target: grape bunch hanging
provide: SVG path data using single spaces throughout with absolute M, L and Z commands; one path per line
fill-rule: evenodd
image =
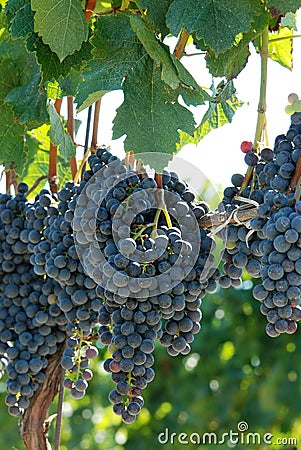
M 260 310 L 267 318 L 266 332 L 271 338 L 283 333 L 294 333 L 301 318 L 300 300 L 301 288 L 301 205 L 297 189 L 292 189 L 301 144 L 301 113 L 294 112 L 288 132 L 276 138 L 274 149 L 265 148 L 257 155 L 249 142 L 242 145 L 248 170 L 247 175 L 233 174 L 231 187 L 226 188 L 217 212 L 223 212 L 229 219 L 221 226 L 202 227 L 209 215 L 209 206 L 204 202 L 198 202 L 187 184 L 176 173 L 168 171 L 152 176 L 132 158 L 122 162 L 105 148 L 100 148 L 89 157 L 89 169 L 84 171 L 82 183 L 68 182 L 57 196 L 44 188 L 31 203 L 26 197 L 28 187 L 20 182 L 16 196 L 0 194 L 0 373 L 7 373 L 7 391 L 6 402 L 10 414 L 20 416 L 29 405 L 31 399 L 44 381 L 49 359 L 63 344 L 64 348 L 61 364 L 66 373 L 64 385 L 74 399 L 82 398 L 93 375 L 88 362 L 98 356 L 97 342 L 107 347 L 110 357 L 104 361 L 103 367 L 111 376 L 114 386 L 108 397 L 114 411 L 126 423 L 134 422 L 143 405 L 143 391 L 156 375 L 153 371 L 155 342 L 165 347 L 170 356 L 186 355 L 200 327 L 202 297 L 220 287 L 239 286 L 244 268 L 252 277 L 261 280 L 253 289 L 254 298 L 260 302 Z M 224 240 L 222 272 L 217 268 L 212 253 L 215 247 L 214 233 Z M 250 220 L 239 221 L 239 212 L 248 208 L 256 212 Z

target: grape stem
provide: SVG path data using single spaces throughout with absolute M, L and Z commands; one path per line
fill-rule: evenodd
M 78 169 L 73 181 L 76 183 L 78 183 L 81 175 L 84 171 L 84 167 L 87 161 L 90 154 L 90 152 L 88 151 L 86 152 L 85 153 L 83 159 L 81 162 L 80 167 Z
M 28 196 L 28 195 L 36 189 L 40 183 L 42 181 L 46 179 L 47 179 L 47 175 L 43 175 L 39 177 L 33 184 L 26 194 L 27 198 Z
M 301 35 L 294 35 L 290 36 L 285 36 L 272 39 L 269 40 L 270 43 L 272 43 L 284 40 L 292 39 L 296 38 L 300 38 L 301 36 Z
M 259 37 L 259 51 L 261 62 L 260 92 L 257 113 L 257 120 L 254 141 L 254 152 L 258 154 L 259 152 L 263 134 L 266 127 L 266 96 L 267 80 L 268 50 L 269 37 L 268 26 L 263 31 Z M 248 167 L 246 174 L 241 187 L 240 192 L 247 186 L 253 175 L 254 167 Z

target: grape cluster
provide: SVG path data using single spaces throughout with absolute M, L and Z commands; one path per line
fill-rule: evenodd
M 59 291 L 59 286 L 51 280 L 46 281 L 41 277 L 35 274 L 31 262 L 31 256 L 34 250 L 35 233 L 43 226 L 37 212 L 31 224 L 25 219 L 31 207 L 27 201 L 25 194 L 28 188 L 24 183 L 20 183 L 15 198 L 7 194 L 0 194 L 0 269 L 1 275 L 0 290 L 1 294 L 0 311 L 0 340 L 1 372 L 4 368 L 8 375 L 7 384 L 8 394 L 5 399 L 10 415 L 19 416 L 29 405 L 30 400 L 45 378 L 45 370 L 48 364 L 48 357 L 56 353 L 59 345 L 65 340 L 65 330 L 66 320 L 56 302 Z
M 113 409 L 127 424 L 134 421 L 143 404 L 142 391 L 154 377 L 152 366 L 154 361 L 153 354 L 156 339 L 165 347 L 170 355 L 187 354 L 190 350 L 190 345 L 199 329 L 201 299 L 206 291 L 214 291 L 219 273 L 213 266 L 212 250 L 214 243 L 206 231 L 200 229 L 197 220 L 208 212 L 208 206 L 204 203 L 194 206 L 194 195 L 175 173 L 164 172 L 159 186 L 154 178 L 147 176 L 145 171 L 138 173 L 115 158 L 105 149 L 100 149 L 88 159 L 91 169 L 84 177 L 83 189 L 77 198 L 72 222 L 77 252 L 85 270 L 97 284 L 97 294 L 105 300 L 99 311 L 98 319 L 100 326 L 98 331 L 101 343 L 107 346 L 112 356 L 104 362 L 105 371 L 109 371 L 116 386 L 108 398 L 114 404 Z
M 36 274 L 46 276 L 56 281 L 60 287 L 57 300 L 57 304 L 65 317 L 67 323 L 66 332 L 68 337 L 62 361 L 62 367 L 68 371 L 68 377 L 64 385 L 69 388 L 72 396 L 78 398 L 84 395 L 83 385 L 87 386 L 87 373 L 88 359 L 84 355 L 89 349 L 95 339 L 93 329 L 97 324 L 97 312 L 103 301 L 96 294 L 96 284 L 90 277 L 86 275 L 77 254 L 74 242 L 73 231 L 70 223 L 76 203 L 76 194 L 79 188 L 72 182 L 67 182 L 63 189 L 59 191 L 57 199 L 52 198 L 49 192 L 45 191 L 36 199 L 33 209 L 38 209 L 45 217 L 44 227 L 36 238 L 36 244 L 34 250 L 34 254 L 31 259 Z M 83 388 L 78 390 L 79 385 Z
M 243 175 L 235 174 L 232 178 L 232 186 L 225 189 L 223 199 L 219 207 L 234 215 L 237 210 L 252 202 L 257 206 L 256 216 L 247 223 L 231 225 L 221 230 L 219 234 L 223 238 L 226 248 L 222 256 L 225 274 L 220 277 L 220 283 L 221 287 L 227 287 L 241 276 L 243 268 L 255 278 L 261 278 L 262 284 L 255 286 L 253 293 L 255 298 L 262 302 L 261 311 L 267 317 L 268 323 L 266 329 L 268 335 L 274 337 L 284 332 L 289 333 L 295 332 L 297 328 L 297 321 L 301 320 L 300 297 L 300 275 L 299 261 L 301 254 L 301 242 L 299 238 L 301 218 L 301 209 L 298 194 L 291 189 L 291 181 L 295 172 L 300 153 L 301 135 L 301 113 L 294 113 L 291 117 L 291 124 L 287 133 L 276 137 L 273 150 L 268 148 L 263 148 L 258 156 L 252 151 L 247 152 L 245 158 L 247 164 L 253 168 L 253 174 L 247 184 Z
M 267 334 L 272 337 L 278 336 L 281 333 L 285 332 L 290 334 L 295 332 L 297 328 L 297 323 L 301 318 L 301 310 L 299 306 L 301 290 L 301 241 L 299 237 L 301 229 L 301 216 L 296 211 L 301 208 L 301 203 L 297 201 L 295 208 L 287 206 L 273 212 L 272 217 L 268 219 L 263 228 L 266 239 L 263 240 L 261 245 L 264 252 L 262 271 L 261 269 L 262 284 L 258 284 L 253 290 L 253 294 L 256 299 L 262 302 L 260 309 L 263 314 L 266 315 L 268 322 L 266 329 Z

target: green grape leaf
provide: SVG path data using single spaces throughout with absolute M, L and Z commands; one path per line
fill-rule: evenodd
M 103 90 L 105 91 L 97 91 L 90 94 L 77 110 L 78 113 L 82 111 L 92 105 L 97 101 L 101 99 L 105 94 L 109 92 L 110 91 Z
M 207 67 L 211 74 L 216 77 L 221 77 L 225 76 L 229 80 L 235 78 L 243 69 L 246 65 L 250 55 L 249 44 L 249 39 L 246 41 L 243 39 L 236 44 L 236 42 L 233 46 L 222 53 L 216 53 L 212 50 L 208 51 L 205 57 Z
M 79 84 L 78 93 L 75 100 L 79 109 L 90 95 L 96 92 L 106 91 L 120 89 L 122 85 L 124 78 L 146 54 L 144 49 L 133 30 L 130 24 L 129 16 L 119 13 L 114 15 L 106 16 L 99 18 L 95 26 L 94 35 L 91 42 L 94 47 L 93 54 L 93 60 L 89 61 L 85 69 L 82 74 L 83 78 L 83 82 Z
M 65 77 L 70 73 L 71 69 L 80 70 L 85 63 L 91 58 L 92 45 L 88 42 L 83 42 L 81 49 L 68 56 L 61 62 L 56 54 L 52 52 L 49 46 L 44 44 L 41 38 L 34 34 L 27 39 L 27 47 L 29 51 L 36 52 L 37 60 L 41 66 L 41 70 L 43 75 L 42 79 L 42 83 L 55 79 L 57 80 L 61 77 Z
M 180 143 L 178 146 L 178 150 L 182 147 L 187 144 L 196 144 L 200 142 L 211 130 L 216 129 L 226 124 L 231 123 L 234 115 L 236 111 L 242 104 L 237 98 L 235 94 L 233 94 L 231 99 L 229 99 L 221 103 L 210 102 L 207 110 L 203 117 L 202 121 L 195 130 L 193 136 L 183 132 L 180 133 Z
M 169 85 L 172 89 L 176 89 L 178 86 L 180 81 L 176 70 L 172 62 L 170 55 L 169 47 L 162 44 L 157 40 L 153 32 L 141 17 L 140 15 L 131 15 L 130 22 L 132 27 L 148 54 L 153 60 L 162 65 L 162 80 Z
M 280 24 L 281 27 L 289 27 L 293 29 L 295 31 L 297 31 L 297 27 L 296 14 L 292 13 L 293 12 L 289 12 L 283 17 L 282 18 Z M 301 7 L 301 4 L 300 5 Z
M 262 31 L 265 27 L 269 19 L 269 15 L 268 11 L 263 11 L 259 16 L 255 16 L 254 20 L 252 24 L 251 30 L 236 37 L 235 42 L 232 47 L 221 53 L 215 53 L 212 49 L 208 48 L 205 56 L 207 67 L 212 75 L 216 77 L 225 77 L 230 80 L 236 77 L 243 70 L 247 63 L 250 54 L 249 45 Z
M 75 146 L 70 136 L 66 130 L 65 131 L 63 120 L 56 111 L 53 104 L 49 103 L 48 108 L 49 115 L 50 119 L 50 129 L 49 133 L 51 142 L 55 145 L 59 147 L 60 152 L 65 161 L 70 161 L 71 157 L 75 155 Z
M 16 173 L 21 175 L 23 170 L 27 165 L 27 155 L 26 148 L 24 144 L 24 140 L 25 130 L 24 126 L 16 122 L 13 110 L 10 105 L 0 102 L 1 113 L 0 130 L 0 162 L 7 167 L 11 167 L 12 165 Z
M 48 121 L 48 114 L 46 108 L 47 96 L 44 89 L 38 87 L 41 79 L 41 73 L 38 71 L 32 75 L 27 84 L 15 88 L 6 96 L 5 100 L 13 106 L 14 111 L 18 118 L 18 123 L 26 123 L 28 129 L 36 127 L 47 121 Z
M 186 96 L 186 100 L 191 104 L 198 105 L 203 104 L 205 99 L 209 99 L 209 96 L 197 84 L 195 80 L 189 72 L 175 56 L 170 54 L 169 47 L 163 44 L 158 41 L 149 27 L 139 15 L 132 15 L 130 20 L 132 28 L 133 28 L 148 54 L 152 59 L 161 65 L 162 69 L 161 77 L 164 82 L 169 85 L 172 89 L 176 89 L 182 86 L 181 93 L 183 97 Z
M 29 3 L 30 5 L 30 0 L 8 0 L 5 5 L 4 11 L 10 23 L 20 9 L 24 7 L 24 5 L 28 4 Z
M 196 37 L 204 39 L 205 43 L 217 53 L 223 52 L 232 46 L 238 33 L 242 33 L 248 31 L 251 25 L 254 15 L 264 10 L 260 6 L 259 0 L 241 0 L 238 2 L 235 0 L 226 0 L 222 1 L 216 0 L 209 0 L 205 2 L 202 0 L 195 0 L 187 2 L 186 0 L 174 0 L 169 9 L 167 16 L 167 22 L 170 27 L 171 32 L 176 36 L 182 28 L 186 28 L 189 34 L 196 32 Z
M 1 60 L 0 67 L 0 100 L 8 102 L 13 108 L 15 115 L 15 120 L 22 124 L 26 124 L 28 128 L 33 128 L 48 120 L 48 116 L 46 106 L 46 94 L 43 88 L 39 86 L 41 78 L 40 69 L 36 62 L 35 56 L 27 51 L 25 44 L 23 40 L 17 40 L 4 42 L 0 44 L 0 56 Z
M 138 0 L 138 4 L 140 8 L 147 8 L 146 16 L 146 20 L 150 23 L 152 27 L 156 32 L 161 33 L 161 36 L 164 37 L 169 34 L 169 30 L 166 24 L 165 18 L 168 10 L 173 0 L 160 0 L 160 2 L 155 2 L 151 0 Z
M 290 38 L 293 34 L 293 29 L 286 27 L 279 27 L 279 31 L 269 34 L 269 57 L 283 66 L 291 70 L 292 70 L 293 66 L 293 54 L 292 56 L 293 48 L 293 44 Z
M 17 39 L 23 37 L 25 37 L 34 32 L 34 12 L 32 11 L 30 1 L 29 1 L 16 11 L 11 21 L 10 31 L 13 38 Z
M 291 12 L 295 12 L 301 5 L 300 1 L 298 0 L 268 0 L 267 5 L 270 8 L 274 15 L 284 14 L 289 11 Z
M 192 113 L 178 103 L 178 91 L 173 90 L 161 80 L 161 67 L 148 57 L 142 61 L 134 70 L 129 73 L 123 85 L 124 91 L 124 103 L 118 108 L 113 128 L 113 138 L 116 139 L 126 134 L 125 145 L 125 151 L 133 150 L 136 153 L 150 153 L 148 160 L 155 169 L 159 171 L 160 157 L 156 159 L 154 153 L 168 154 L 172 155 L 176 148 L 176 144 L 179 140 L 179 128 L 190 134 L 194 128 L 194 121 Z
M 56 53 L 61 62 L 69 55 L 80 49 L 83 42 L 88 39 L 88 27 L 81 4 L 80 0 L 31 0 L 31 8 L 35 11 L 34 22 L 35 31 L 42 37 L 44 43 L 49 45 L 52 51 Z
M 59 85 L 63 95 L 66 96 L 75 96 L 79 84 L 81 80 L 81 72 L 76 70 L 72 68 L 71 69 L 67 76 L 65 77 L 61 77 L 58 79 Z

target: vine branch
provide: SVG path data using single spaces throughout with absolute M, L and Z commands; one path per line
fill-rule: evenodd
M 67 100 L 67 111 L 68 117 L 67 124 L 68 132 L 73 142 L 74 143 L 75 143 L 75 139 L 74 120 L 74 116 L 73 97 L 68 95 Z M 75 176 L 77 172 L 77 164 L 76 157 L 72 156 L 70 160 L 70 165 L 72 176 L 73 181 Z
M 93 128 L 92 135 L 91 144 L 91 148 L 92 152 L 95 152 L 95 150 L 97 147 L 98 125 L 99 127 L 99 117 L 101 102 L 101 100 L 95 101 L 94 112 Z
M 58 183 L 57 162 L 57 148 L 58 147 L 51 143 L 50 142 L 49 159 L 48 180 L 51 192 L 56 194 L 58 191 Z M 57 98 L 54 104 L 54 108 L 59 115 L 62 103 L 62 98 Z
M 183 53 L 189 37 L 189 35 L 186 29 L 182 29 L 179 36 L 177 43 L 174 50 L 173 54 L 178 60 L 182 55 Z
M 50 423 L 50 419 L 46 419 L 49 408 L 58 391 L 59 384 L 61 380 L 61 366 L 58 362 L 62 357 L 64 348 L 64 344 L 61 344 L 58 348 L 57 353 L 49 358 L 49 362 L 46 371 L 46 380 L 40 387 L 31 400 L 30 405 L 25 411 L 20 421 L 19 427 L 21 436 L 27 450 L 52 450 L 47 436 Z
M 97 1 L 98 0 L 86 0 L 85 8 L 84 13 L 87 22 L 91 21 L 90 20 L 96 5 Z
M 89 153 L 88 150 L 89 142 L 90 128 L 91 124 L 92 108 L 92 104 L 88 109 L 88 113 L 86 126 L 85 141 L 84 148 L 84 152 L 83 159 L 84 163 L 82 163 L 80 168 L 82 175 L 85 170 L 86 166 L 86 162 L 88 158 Z
M 235 216 L 228 222 L 229 216 L 230 218 L 231 213 L 225 212 L 211 212 L 197 220 L 199 225 L 202 229 L 209 229 L 221 225 L 225 223 L 234 225 L 240 223 L 245 223 L 253 218 L 258 216 L 257 211 L 257 207 L 253 207 L 243 210 L 238 210 Z
M 259 99 L 257 113 L 257 118 L 255 134 L 254 141 L 254 149 L 255 153 L 259 153 L 261 143 L 263 134 L 265 129 L 266 121 L 266 98 L 267 78 L 267 74 L 268 56 L 269 52 L 268 47 L 269 39 L 268 30 L 267 26 L 263 31 L 259 37 L 259 51 L 261 62 L 260 89 Z M 252 177 L 254 168 L 252 167 L 248 167 L 244 180 L 241 187 L 240 192 L 247 186 Z

